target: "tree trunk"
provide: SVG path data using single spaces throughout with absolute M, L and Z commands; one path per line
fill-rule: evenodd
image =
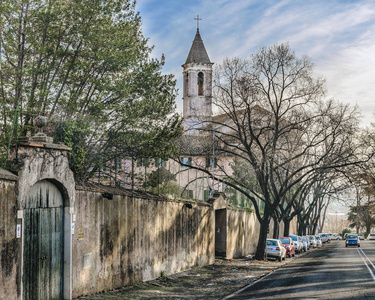
M 313 225 L 312 235 L 315 235 L 317 232 L 317 220 Z M 319 215 L 319 217 L 318 220 L 320 217 Z
M 297 220 L 297 235 L 301 235 L 300 236 L 302 235 L 303 219 L 302 221 L 300 217 L 298 217 Z
M 278 239 L 279 237 L 279 223 L 276 217 L 274 217 L 273 220 L 274 225 L 273 228 L 273 237 L 274 239 Z
M 367 224 L 366 227 L 366 231 L 365 236 L 366 234 L 365 238 L 367 238 L 370 233 L 372 225 L 371 227 L 371 224 Z
M 269 213 L 267 212 L 267 208 L 265 208 L 265 213 L 261 222 L 260 220 L 260 226 L 258 242 L 257 248 L 255 256 L 255 259 L 260 260 L 264 260 L 265 258 L 265 252 L 267 236 L 269 228 L 270 218 L 271 220 Z
M 290 221 L 292 221 L 287 218 L 285 218 L 284 220 L 283 218 L 284 226 L 284 230 L 283 235 L 284 237 L 288 237 L 289 236 L 290 226 Z

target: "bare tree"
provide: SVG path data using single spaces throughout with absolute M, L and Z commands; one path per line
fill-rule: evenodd
M 316 79 L 312 76 L 313 66 L 308 57 L 298 58 L 288 45 L 282 44 L 266 48 L 262 48 L 248 60 L 239 58 L 227 59 L 217 67 L 214 76 L 214 102 L 220 113 L 199 129 L 206 132 L 214 129 L 218 156 L 232 157 L 237 164 L 242 164 L 246 170 L 254 176 L 254 183 L 251 187 L 246 180 L 242 180 L 245 176 L 241 176 L 222 166 L 221 171 L 224 175 L 216 178 L 244 194 L 253 204 L 256 215 L 261 225 L 259 235 L 256 259 L 263 259 L 269 223 L 277 208 L 290 190 L 296 188 L 306 178 L 318 170 L 343 167 L 358 162 L 357 147 L 352 141 L 352 136 L 357 130 L 358 123 L 356 110 L 347 105 L 343 105 L 332 100 L 323 101 L 324 91 L 324 82 L 321 78 Z M 264 203 L 264 211 L 259 208 L 259 203 Z

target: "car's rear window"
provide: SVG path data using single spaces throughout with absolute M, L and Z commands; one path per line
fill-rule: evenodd
M 284 244 L 289 244 L 290 242 L 290 240 L 286 238 L 281 238 L 280 241 Z
M 351 239 L 352 238 L 357 238 L 357 236 L 355 235 L 347 235 L 347 238 Z
M 277 241 L 271 240 L 267 240 L 267 245 L 277 246 Z
M 293 241 L 297 241 L 297 236 L 289 236 L 291 237 Z

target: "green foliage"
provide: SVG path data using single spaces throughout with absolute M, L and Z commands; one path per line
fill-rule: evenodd
M 250 212 L 253 212 L 253 209 L 249 207 L 245 206 L 247 207 L 244 208 Z
M 171 173 L 171 172 L 164 167 L 162 166 L 148 175 L 148 180 L 146 183 L 146 185 L 154 188 L 161 184 L 171 181 L 175 181 L 176 179 L 176 175 Z
M 351 233 L 351 230 L 346 228 L 344 229 L 343 229 L 342 233 L 342 237 L 344 237 L 346 233 Z
M 148 39 L 142 35 L 140 15 L 135 11 L 135 1 L 127 0 L 61 0 L 51 1 L 35 0 L 31 1 L 11 0 L 2 0 L 0 5 L 0 101 L 2 109 L 0 119 L 2 130 L 0 137 L 0 145 L 4 148 L 17 105 L 20 110 L 20 116 L 17 121 L 23 134 L 33 127 L 33 119 L 38 115 L 46 115 L 50 121 L 54 121 L 56 130 L 53 134 L 55 138 L 72 145 L 71 165 L 78 179 L 87 179 L 104 163 L 120 157 L 158 157 L 167 158 L 174 155 L 176 149 L 172 140 L 181 134 L 181 119 L 175 112 L 175 100 L 176 95 L 175 80 L 172 75 L 162 75 L 161 71 L 164 64 L 164 56 L 160 60 L 149 58 L 152 48 L 147 45 Z
M 149 186 L 152 192 L 158 194 L 169 196 L 180 196 L 182 192 L 182 188 L 175 182 L 176 178 L 176 175 L 172 173 L 164 167 L 160 167 L 148 175 L 148 179 L 145 184 L 146 190 Z
M 363 205 L 359 206 L 354 206 L 350 208 L 348 215 L 348 220 L 351 222 L 349 226 L 351 228 L 358 228 L 358 234 L 363 228 L 367 231 L 366 232 L 367 235 L 370 231 L 371 227 L 375 225 L 375 216 L 372 214 L 371 209 L 368 205 Z
M 61 142 L 70 147 L 72 147 L 72 151 L 68 152 L 69 160 L 71 168 L 75 174 L 85 174 L 87 165 L 90 158 L 86 140 L 90 133 L 90 124 L 82 119 L 83 118 L 78 117 L 77 120 L 71 120 L 59 123 L 56 124 L 55 132 L 54 137 L 55 142 Z
M 154 193 L 157 193 L 167 196 L 181 197 L 180 196 L 182 192 L 182 189 L 176 182 L 170 181 L 159 185 L 159 186 L 153 189 Z

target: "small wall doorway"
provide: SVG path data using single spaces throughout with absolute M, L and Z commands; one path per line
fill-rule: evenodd
M 41 180 L 32 187 L 27 195 L 23 210 L 24 224 L 23 279 L 23 299 L 63 299 L 64 279 L 64 200 L 61 191 L 51 182 L 47 180 Z
M 215 210 L 215 256 L 219 256 L 226 257 L 226 256 L 227 248 L 226 250 L 227 242 L 227 234 L 226 209 L 218 209 L 220 210 Z

